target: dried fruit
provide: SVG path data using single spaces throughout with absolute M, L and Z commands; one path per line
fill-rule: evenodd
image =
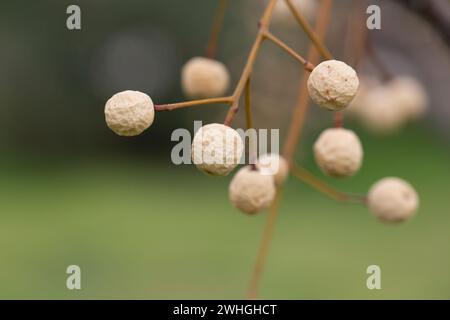
M 338 111 L 346 108 L 355 96 L 357 92 L 359 84 L 358 77 L 354 69 L 343 62 L 335 60 L 328 60 L 317 65 L 311 73 L 308 80 L 308 89 L 310 96 L 315 103 L 324 108 L 333 111 Z
M 234 206 L 245 213 L 252 214 L 256 213 L 270 206 L 274 199 L 276 194 L 276 188 L 274 182 L 273 176 L 269 175 L 264 175 L 258 170 L 254 170 L 251 166 L 247 166 L 240 169 L 233 178 L 229 187 L 229 196 L 230 200 Z
M 216 176 L 226 176 L 238 165 L 242 157 L 244 145 L 242 138 L 237 131 L 223 124 L 213 123 L 201 127 L 197 132 L 194 137 L 192 145 L 192 159 L 197 168 L 208 174 Z
M 385 86 L 381 86 L 372 90 L 366 95 L 364 107 L 359 109 L 358 116 L 364 126 L 372 133 L 380 135 L 384 135 L 389 134 L 398 130 L 405 124 L 405 115 L 402 108 L 398 105 L 393 97 L 392 91 Z
M 224 95 L 228 89 L 230 80 L 229 72 L 224 64 L 216 60 L 200 57 L 195 57 L 188 61 L 182 68 L 182 88 L 186 96 L 190 98 L 209 98 L 218 97 Z
M 330 128 L 323 131 L 317 140 L 314 145 L 314 152 L 317 163 L 323 172 L 328 175 L 334 177 L 346 177 L 354 175 L 360 168 L 363 160 L 363 151 L 361 143 L 357 135 L 353 131 L 342 128 Z
M 120 136 L 135 136 L 140 134 L 148 128 L 153 123 L 154 117 L 154 106 L 150 97 L 144 93 L 137 91 L 132 91 L 128 90 L 113 95 L 107 102 L 105 106 L 105 117 L 108 127 Z
M 260 157 L 259 158 L 256 164 L 256 166 L 262 175 L 269 175 L 273 176 L 276 185 L 282 185 L 287 178 L 289 173 L 289 168 L 288 163 L 284 158 L 278 154 L 272 153 L 270 154 L 266 154 Z
M 392 94 L 392 99 L 394 99 L 397 106 L 402 110 L 405 120 L 415 120 L 423 116 L 426 112 L 428 108 L 428 98 L 427 93 L 423 85 L 414 78 L 409 76 L 399 76 L 390 81 L 387 85 Z
M 393 177 L 389 177 L 381 180 L 374 184 L 369 191 L 368 196 L 368 206 L 370 211 L 383 222 L 400 222 L 409 219 L 416 213 L 419 203 L 418 195 L 412 186 L 407 182 L 399 178 Z

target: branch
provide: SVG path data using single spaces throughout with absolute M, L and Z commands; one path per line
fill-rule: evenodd
M 171 111 L 176 109 L 183 108 L 200 105 L 212 104 L 216 104 L 221 103 L 230 104 L 234 101 L 232 97 L 221 97 L 217 98 L 213 98 L 197 100 L 188 101 L 184 102 L 168 104 L 159 105 L 155 105 L 154 107 L 155 111 Z
M 318 191 L 337 201 L 342 202 L 351 202 L 356 203 L 365 204 L 366 200 L 365 196 L 351 194 L 339 191 L 339 190 L 329 185 L 324 181 L 316 177 L 311 173 L 305 169 L 299 166 L 293 165 L 291 168 L 292 175 L 299 179 L 313 188 Z
M 333 56 L 323 43 L 323 42 L 310 25 L 307 20 L 291 1 L 293 0 L 285 0 L 285 1 L 293 15 L 296 20 L 307 35 L 312 42 L 313 42 L 317 49 L 320 53 L 325 59 L 329 60 L 333 59 Z
M 214 17 L 213 25 L 212 29 L 206 52 L 206 57 L 210 58 L 214 58 L 216 55 L 218 38 L 223 25 L 224 20 L 227 7 L 229 3 L 229 0 L 220 0 Z
M 271 33 L 271 32 L 268 31 L 264 33 L 265 38 L 269 40 L 278 46 L 285 51 L 295 59 L 303 65 L 305 70 L 311 72 L 314 68 L 315 66 L 309 62 L 304 58 L 295 52 L 295 51 L 282 41 Z

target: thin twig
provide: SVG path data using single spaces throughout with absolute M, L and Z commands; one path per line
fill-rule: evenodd
M 278 188 L 275 200 L 273 202 L 269 210 L 269 212 L 261 240 L 257 260 L 255 265 L 247 295 L 247 299 L 253 300 L 257 298 L 258 294 L 259 285 L 260 281 L 267 258 L 267 256 L 272 237 L 273 232 L 282 196 L 282 189 Z
M 171 111 L 176 109 L 183 108 L 200 105 L 215 104 L 222 103 L 226 104 L 230 104 L 234 101 L 232 97 L 221 97 L 217 98 L 213 98 L 197 100 L 188 101 L 184 102 L 168 104 L 159 105 L 155 105 L 154 107 L 155 111 Z
M 275 227 L 279 204 L 281 200 L 281 194 L 277 192 L 277 197 L 270 209 L 265 228 L 263 232 L 255 266 L 247 296 L 251 299 L 255 299 L 258 295 L 258 290 L 264 268 L 267 258 L 269 246 L 272 239 L 273 231 Z M 304 121 L 305 111 L 308 105 L 308 95 L 306 86 L 306 82 L 308 78 L 304 73 L 304 79 L 300 91 L 300 96 L 292 120 L 288 134 L 285 152 L 289 155 L 288 161 L 291 162 L 294 152 Z M 323 0 L 318 10 L 316 31 L 319 39 L 323 39 L 327 27 L 333 0 Z M 311 45 L 308 56 L 308 61 L 314 61 L 318 60 L 318 55 L 316 50 Z
M 302 167 L 295 165 L 291 165 L 291 171 L 292 175 L 296 177 L 318 191 L 337 201 L 344 202 L 352 202 L 357 203 L 364 204 L 366 200 L 365 196 L 351 194 L 343 192 L 331 186 L 324 181 L 318 178 L 311 173 L 307 170 Z
M 206 57 L 210 58 L 214 58 L 216 56 L 218 39 L 223 26 L 225 16 L 227 7 L 229 3 L 229 0 L 220 0 L 214 16 L 213 27 L 212 25 L 211 33 L 208 44 L 206 52 Z
M 251 79 L 250 77 L 247 81 L 245 89 L 245 101 L 246 119 L 246 123 L 247 129 L 253 128 L 254 127 L 253 122 L 253 117 L 251 105 Z
M 295 59 L 302 64 L 303 64 L 305 70 L 311 72 L 314 68 L 315 66 L 309 62 L 304 58 L 300 55 L 296 53 L 293 49 L 277 37 L 272 34 L 272 33 L 268 31 L 264 33 L 265 38 L 266 38 L 278 46 L 289 54 Z
M 324 44 L 321 38 L 316 33 L 311 26 L 307 20 L 303 15 L 296 7 L 292 2 L 292 0 L 285 0 L 285 1 L 293 15 L 296 20 L 307 35 L 312 42 L 313 42 L 317 49 L 320 53 L 325 59 L 329 60 L 333 59 L 333 56 Z
M 294 109 L 284 146 L 283 155 L 290 164 L 293 159 L 296 147 L 300 140 L 302 131 L 309 106 L 309 97 L 307 87 L 308 75 L 304 73 L 300 86 L 298 100 Z M 323 0 L 319 8 L 315 30 L 315 34 L 320 41 L 324 38 L 329 22 L 331 10 L 333 4 L 333 0 Z M 308 53 L 307 60 L 314 64 L 318 62 L 319 58 L 319 54 L 315 46 L 311 45 Z

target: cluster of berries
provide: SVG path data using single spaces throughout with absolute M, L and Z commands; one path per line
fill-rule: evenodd
M 229 188 L 229 198 L 233 205 L 245 213 L 254 214 L 268 207 L 274 200 L 278 187 L 285 182 L 289 172 L 289 163 L 278 154 L 268 154 L 257 159 L 255 164 L 241 168 L 232 179 Z M 192 159 L 197 168 L 208 175 L 219 176 L 226 176 L 239 164 L 244 152 L 244 141 L 237 131 L 224 124 L 214 123 L 205 125 L 196 132 L 192 145 Z M 329 60 L 321 63 L 314 68 L 308 79 L 308 89 L 311 99 L 322 108 L 332 111 L 341 111 L 351 103 L 358 91 L 359 81 L 357 74 L 352 68 L 343 62 L 335 60 Z M 318 165 L 325 174 L 334 177 L 345 178 L 356 174 L 361 167 L 363 159 L 363 147 L 358 137 L 353 131 L 343 128 L 330 128 L 321 133 L 314 145 L 314 153 Z M 116 94 L 107 101 L 105 109 L 106 123 L 116 134 L 123 136 L 132 136 L 139 135 L 153 123 L 155 111 L 154 104 L 148 95 L 135 91 L 125 91 Z M 374 184 L 367 196 L 368 207 L 380 220 L 388 222 L 402 221 L 414 215 L 418 205 L 418 197 L 413 188 L 406 182 L 398 178 L 386 178 Z M 230 79 L 227 69 L 222 63 L 211 59 L 197 57 L 190 60 L 182 69 L 182 87 L 186 95 L 191 98 L 210 98 L 222 96 L 228 90 Z M 405 106 L 402 110 L 411 116 L 414 112 L 412 105 L 418 99 L 412 99 L 406 95 L 400 98 L 399 89 L 410 84 L 399 80 L 390 84 L 390 89 L 375 89 L 397 92 L 398 98 Z

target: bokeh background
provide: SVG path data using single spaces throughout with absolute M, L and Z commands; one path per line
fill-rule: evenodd
M 133 89 L 146 92 L 158 103 L 181 101 L 180 68 L 190 57 L 204 54 L 217 1 L 208 0 L 52 1 L 19 1 L 0 2 L 0 290 L 0 298 L 111 299 L 221 299 L 244 298 L 266 214 L 250 217 L 240 213 L 228 203 L 227 187 L 231 177 L 220 179 L 207 177 L 190 166 L 175 166 L 170 162 L 171 132 L 180 126 L 193 131 L 193 120 L 222 121 L 225 110 L 220 106 L 202 107 L 157 114 L 154 125 L 140 137 L 122 138 L 115 135 L 105 126 L 103 111 L 105 101 L 118 90 Z M 371 32 L 379 54 L 393 72 L 413 75 L 423 82 L 430 95 L 431 107 L 427 118 L 387 137 L 371 136 L 355 121 L 346 124 L 360 135 L 366 154 L 363 170 L 353 179 L 329 182 L 345 190 L 363 193 L 380 177 L 395 175 L 409 180 L 418 190 L 421 200 L 420 212 L 411 222 L 397 226 L 382 225 L 361 206 L 335 203 L 293 178 L 288 180 L 259 298 L 308 299 L 450 298 L 450 229 L 449 194 L 450 168 L 448 87 L 450 82 L 449 48 L 441 33 L 428 21 L 395 1 L 374 1 L 382 7 L 382 30 Z M 302 73 L 298 65 L 277 48 L 267 43 L 257 61 L 253 85 L 256 123 L 261 128 L 279 128 L 284 137 Z M 256 24 L 264 5 L 262 0 L 232 1 L 221 36 L 218 58 L 228 64 L 234 83 L 238 78 L 256 32 Z M 314 107 L 311 111 L 303 141 L 297 152 L 297 160 L 322 177 L 313 160 L 311 146 L 320 131 L 332 124 L 332 116 Z M 337 58 L 344 59 L 346 22 L 354 0 L 336 1 L 327 41 Z M 301 30 L 289 21 L 275 26 L 273 31 L 300 52 L 305 52 L 308 42 Z M 82 31 L 69 31 L 66 27 L 66 7 L 77 3 L 82 9 Z M 67 291 L 65 269 L 72 264 L 80 265 L 82 272 L 82 290 Z M 382 268 L 382 291 L 366 289 L 366 267 L 374 263 Z M 364 71 L 376 73 L 369 64 L 363 63 Z M 236 126 L 243 125 L 243 115 L 238 115 Z

